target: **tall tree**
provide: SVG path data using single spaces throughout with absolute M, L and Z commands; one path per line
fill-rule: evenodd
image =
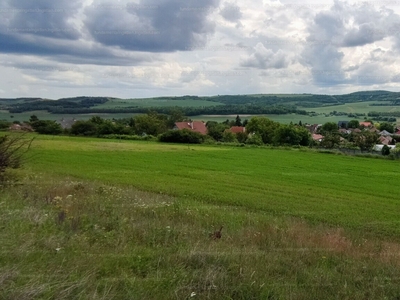
M 242 126 L 241 118 L 240 118 L 238 114 L 235 120 L 235 126 Z

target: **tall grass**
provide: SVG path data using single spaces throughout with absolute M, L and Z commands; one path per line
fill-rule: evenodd
M 361 233 L 319 224 L 314 226 L 298 218 L 268 215 L 261 211 L 250 211 L 244 207 L 207 204 L 195 200 L 139 191 L 131 188 L 68 178 L 53 178 L 32 176 L 23 180 L 23 185 L 7 188 L 0 196 L 1 209 L 0 234 L 2 249 L 0 264 L 0 298 L 9 299 L 258 299 L 393 299 L 400 296 L 398 252 L 400 245 L 379 240 L 366 240 Z M 214 240 L 208 235 L 223 224 L 222 239 Z

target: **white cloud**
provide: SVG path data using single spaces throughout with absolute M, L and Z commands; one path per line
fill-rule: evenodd
M 398 88 L 400 68 L 400 6 L 382 2 L 330 1 L 258 0 L 208 0 L 201 2 L 190 2 L 182 0 L 166 0 L 161 3 L 154 0 L 123 0 L 116 2 L 87 1 L 83 2 L 61 0 L 57 3 L 45 0 L 37 4 L 20 0 L 0 2 L 1 25 L 0 38 L 3 42 L 0 46 L 0 88 L 4 97 L 37 96 L 56 98 L 80 95 L 104 95 L 120 97 L 148 97 L 162 95 L 198 94 L 203 95 L 279 92 L 342 93 L 373 88 Z M 101 30 L 131 31 L 156 30 L 161 34 L 126 34 L 102 35 L 94 33 Z M 6 28 L 24 29 L 36 29 L 32 27 L 42 27 L 42 31 L 13 31 Z M 53 27 L 71 28 L 68 32 L 44 30 Z M 50 12 L 56 8 L 64 8 L 62 12 Z M 38 14 L 33 9 L 48 10 Z M 26 13 L 15 9 L 25 9 Z

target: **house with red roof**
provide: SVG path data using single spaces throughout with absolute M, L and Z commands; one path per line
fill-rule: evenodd
M 365 127 L 366 128 L 371 127 L 374 125 L 370 122 L 359 122 L 359 125 Z
M 321 142 L 323 140 L 324 136 L 319 134 L 312 134 L 312 139 L 315 141 Z
M 200 134 L 206 135 L 207 133 L 207 128 L 204 122 L 200 121 L 189 121 L 185 122 L 176 122 L 174 128 L 176 130 L 180 130 L 187 129 L 192 131 L 202 133 Z
M 242 133 L 246 132 L 246 128 L 242 126 L 233 126 L 229 129 L 226 130 L 236 134 L 242 132 L 244 132 Z

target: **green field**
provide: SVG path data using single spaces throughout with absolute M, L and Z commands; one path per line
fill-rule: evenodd
M 35 172 L 41 171 L 116 184 L 124 184 L 148 191 L 165 193 L 172 196 L 183 197 L 190 195 L 192 199 L 226 205 L 237 205 L 272 213 L 285 214 L 306 218 L 312 221 L 324 222 L 371 231 L 378 235 L 386 233 L 400 235 L 400 227 L 392 225 L 398 224 L 400 191 L 392 190 L 400 178 L 398 162 L 383 160 L 368 160 L 361 158 L 330 155 L 297 151 L 270 150 L 253 148 L 202 146 L 167 145 L 157 143 L 129 142 L 116 142 L 93 139 L 80 139 L 68 137 L 55 137 L 44 142 L 39 140 L 33 154 L 35 158 L 29 165 Z M 390 196 L 380 191 L 391 190 Z
M 62 118 L 66 119 L 87 120 L 94 116 L 100 116 L 101 118 L 108 119 L 117 118 L 115 119 L 124 118 L 130 118 L 136 114 L 128 113 L 106 114 L 107 113 L 87 114 L 52 114 L 45 111 L 35 111 L 20 113 L 14 113 L 12 114 L 5 111 L 0 111 L 0 120 L 6 120 L 11 122 L 14 121 L 28 121 L 31 115 L 35 115 L 42 120 L 49 120 L 60 121 Z
M 103 104 L 98 105 L 94 108 L 116 108 L 139 107 L 171 107 L 175 106 L 182 107 L 197 107 L 223 105 L 222 103 L 215 102 L 203 100 L 190 100 L 192 99 L 185 100 L 163 99 L 155 99 L 149 98 L 151 99 L 145 98 L 147 99 L 113 99 Z
M 400 246 L 400 193 L 396 187 L 400 178 L 398 161 L 321 153 L 306 149 L 286 149 L 201 145 L 196 146 L 55 136 L 35 136 L 24 168 L 13 173 L 21 178 L 19 185 L 4 188 L 0 196 L 0 239 L 2 243 L 0 262 L 0 298 L 5 299 L 323 299 L 395 299 L 400 296 L 400 265 L 398 261 Z M 221 239 L 212 239 L 209 234 L 223 226 Z
M 297 124 L 300 120 L 303 124 L 307 123 L 312 124 L 323 124 L 327 122 L 333 122 L 338 123 L 336 122 L 341 121 L 349 120 L 353 119 L 346 116 L 332 116 L 326 117 L 323 115 L 313 116 L 293 114 L 277 115 L 240 115 L 241 120 L 249 119 L 254 116 L 261 116 L 266 117 L 274 121 L 285 124 L 289 124 L 291 122 Z M 235 120 L 236 115 L 229 115 L 225 116 L 221 115 L 201 115 L 197 116 L 194 116 L 193 119 L 197 120 L 222 122 L 228 119 L 231 120 Z
M 398 106 L 372 106 L 369 104 L 379 103 L 383 103 L 385 102 L 368 101 L 363 102 L 350 103 L 342 105 L 329 106 L 310 108 L 303 108 L 308 111 L 313 111 L 317 113 L 329 113 L 333 111 L 341 112 L 354 113 L 363 113 L 367 114 L 367 113 L 372 111 L 381 112 L 390 112 L 399 111 L 400 107 Z

